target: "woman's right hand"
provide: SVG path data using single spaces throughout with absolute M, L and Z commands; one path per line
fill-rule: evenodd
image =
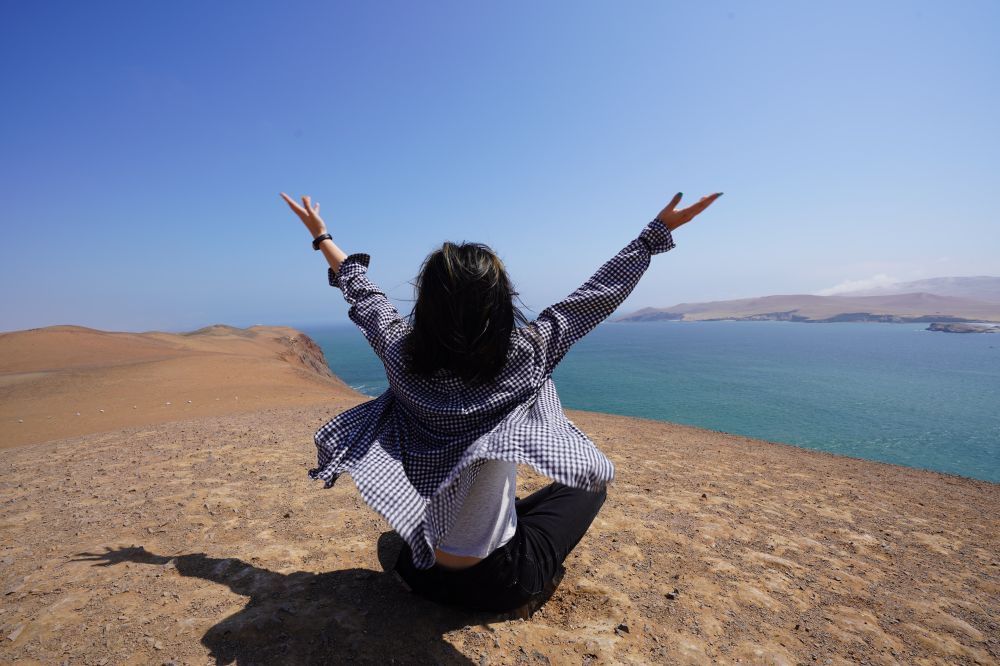
M 292 210 L 300 219 L 306 227 L 314 239 L 327 232 L 326 226 L 319 213 L 320 205 L 317 201 L 314 205 L 309 196 L 303 196 L 301 206 L 294 201 L 285 193 L 281 191 L 280 195 L 288 204 Z
M 671 231 L 688 222 L 703 211 L 723 193 L 720 192 L 703 197 L 695 204 L 683 209 L 675 210 L 675 208 L 681 199 L 682 193 L 678 192 L 669 203 L 655 218 L 660 221 Z

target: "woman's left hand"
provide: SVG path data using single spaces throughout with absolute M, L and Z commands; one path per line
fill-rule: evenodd
M 309 196 L 303 196 L 302 200 L 304 207 L 298 204 L 282 191 L 281 196 L 305 225 L 314 238 L 315 238 L 327 232 L 326 226 L 319 214 L 320 206 L 319 202 L 312 204 Z

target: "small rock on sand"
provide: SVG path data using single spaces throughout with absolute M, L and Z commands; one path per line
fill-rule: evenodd
M 22 632 L 25 626 L 24 623 L 19 623 L 7 636 L 8 640 L 12 641 L 16 641 L 16 640 Z

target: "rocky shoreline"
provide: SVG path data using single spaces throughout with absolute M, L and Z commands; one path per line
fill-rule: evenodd
M 1000 333 L 1000 325 L 986 325 L 966 323 L 939 323 L 935 322 L 924 330 L 933 331 L 955 333 Z

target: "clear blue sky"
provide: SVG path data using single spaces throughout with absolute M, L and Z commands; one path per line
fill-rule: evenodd
M 569 293 L 632 238 L 678 190 L 691 202 L 716 189 L 726 194 L 700 218 L 676 232 L 677 248 L 658 257 L 619 313 L 650 306 L 781 293 L 817 293 L 851 281 L 1000 274 L 1000 3 L 994 2 L 566 2 L 303 3 L 297 2 L 6 2 L 0 27 L 0 225 L 0 331 L 68 323 L 112 330 L 188 330 L 210 324 L 310 324 L 346 321 L 347 303 L 326 281 L 326 264 L 278 193 L 309 194 L 317 201 L 336 241 L 345 251 L 372 255 L 370 274 L 406 315 L 412 306 L 412 281 L 424 256 L 445 240 L 486 242 L 503 258 L 531 314 Z

